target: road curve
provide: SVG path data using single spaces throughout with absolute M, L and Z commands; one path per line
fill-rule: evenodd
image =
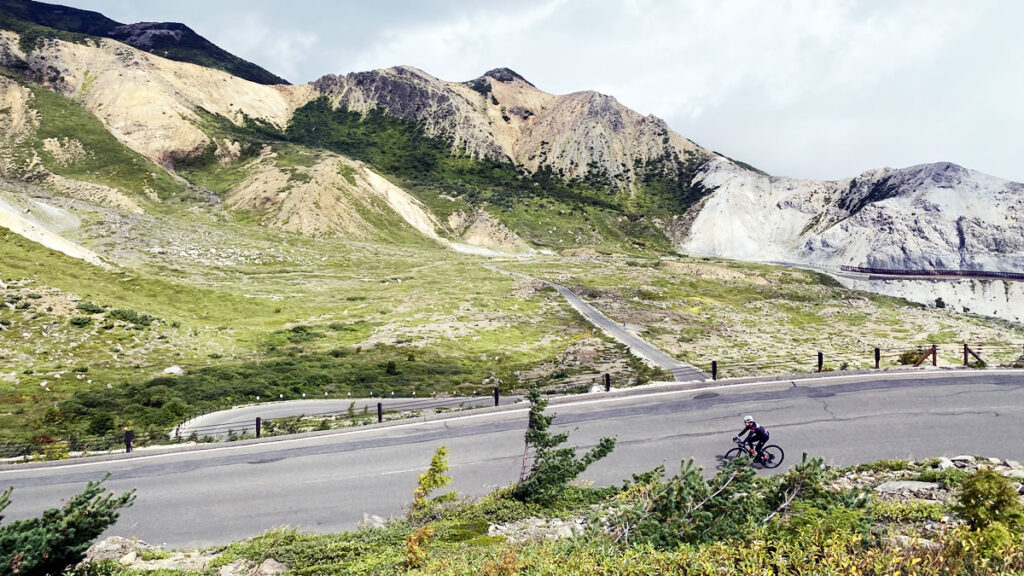
M 670 372 L 676 382 L 703 381 L 710 380 L 710 376 L 698 368 L 678 360 L 645 341 L 610 319 L 566 287 L 547 281 L 516 272 L 508 272 L 492 266 L 487 267 L 501 273 L 514 275 L 534 281 L 538 281 L 555 289 L 582 315 L 593 324 L 618 341 L 626 345 L 633 354 L 649 362 Z
M 81 490 L 87 481 L 111 474 L 106 487 L 117 492 L 137 488 L 137 501 L 108 532 L 174 547 L 206 547 L 256 535 L 274 526 L 291 525 L 312 532 L 334 532 L 353 528 L 365 513 L 399 516 L 435 449 L 442 444 L 449 448 L 453 488 L 461 494 L 477 497 L 519 478 L 527 410 L 513 407 L 504 411 L 387 427 L 341 431 L 238 444 L 207 445 L 191 451 L 148 455 L 141 451 L 115 458 L 0 467 L 0 485 L 16 487 L 4 516 L 13 519 L 35 516 Z M 691 457 L 708 470 L 717 466 L 716 456 L 730 447 L 729 439 L 742 427 L 741 415 L 752 412 L 771 431 L 771 440 L 787 450 L 783 470 L 806 452 L 824 457 L 830 464 L 846 465 L 884 458 L 918 458 L 969 453 L 1024 460 L 1019 423 L 1024 420 L 1024 379 L 1019 372 L 927 372 L 898 376 L 883 374 L 710 387 L 685 391 L 654 387 L 643 395 L 615 397 L 601 393 L 552 401 L 556 430 L 570 431 L 570 444 L 587 448 L 604 435 L 619 439 L 613 454 L 589 468 L 581 478 L 602 485 L 616 484 L 636 473 L 664 463 L 671 474 L 681 460 Z

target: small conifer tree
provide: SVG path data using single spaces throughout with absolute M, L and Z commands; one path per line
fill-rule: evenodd
M 526 444 L 534 449 L 534 459 L 527 477 L 517 484 L 513 491 L 514 497 L 525 502 L 542 502 L 551 500 L 564 490 L 568 483 L 574 479 L 594 462 L 610 454 L 615 446 L 615 438 L 601 438 L 596 446 L 581 457 L 577 457 L 575 448 L 558 448 L 568 440 L 568 433 L 552 434 L 547 430 L 556 415 L 544 415 L 547 403 L 535 385 L 529 391 L 528 397 L 531 403 L 528 426 L 525 436 Z
M 63 508 L 46 510 L 41 517 L 14 521 L 0 528 L 0 573 L 24 576 L 58 576 L 81 561 L 90 545 L 103 531 L 117 520 L 120 509 L 130 506 L 134 501 L 134 489 L 117 497 L 112 493 L 104 495 L 101 485 L 108 475 L 101 480 L 89 482 L 84 490 L 66 503 Z M 0 495 L 0 511 L 9 504 L 10 488 Z
M 424 512 L 428 510 L 432 501 L 428 498 L 433 491 L 446 487 L 450 483 L 451 477 L 445 474 L 449 468 L 447 460 L 448 456 L 448 448 L 442 444 L 435 452 L 427 471 L 419 475 L 417 488 L 413 491 L 413 511 L 417 513 Z M 449 493 L 434 499 L 433 501 L 451 499 L 455 493 Z

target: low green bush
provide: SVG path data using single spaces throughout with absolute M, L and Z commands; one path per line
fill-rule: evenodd
M 0 570 L 5 574 L 16 574 L 20 576 L 41 576 L 60 575 L 83 560 L 85 552 L 95 539 L 117 520 L 120 510 L 134 503 L 134 490 L 118 496 L 103 493 L 102 484 L 105 478 L 99 481 L 89 482 L 83 492 L 73 497 L 59 509 L 47 509 L 41 517 L 15 521 L 0 527 Z M 8 504 L 11 490 L 9 489 L 0 496 L 0 512 Z

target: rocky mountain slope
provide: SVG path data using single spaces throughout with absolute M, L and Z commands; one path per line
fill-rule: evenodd
M 138 49 L 173 60 L 189 62 L 224 71 L 244 79 L 263 84 L 289 84 L 285 80 L 216 46 L 183 24 L 173 23 L 142 22 L 133 24 L 123 24 L 112 20 L 96 12 L 28 0 L 0 0 L 0 28 L 18 31 L 28 45 L 42 38 L 62 37 L 66 39 L 83 40 L 88 37 L 113 39 Z
M 4 30 L 0 32 L 0 96 L 3 100 L 0 176 L 42 183 L 50 190 L 130 213 L 149 212 L 170 202 L 224 206 L 264 225 L 309 235 L 342 235 L 356 239 L 393 238 L 391 231 L 405 227 L 430 242 L 445 238 L 493 250 L 528 253 L 538 249 L 574 254 L 677 250 L 696 255 L 813 265 L 828 269 L 850 266 L 886 269 L 1024 271 L 1024 230 L 1017 216 L 1024 205 L 1024 186 L 946 163 L 872 171 L 836 182 L 773 177 L 704 149 L 669 129 L 663 120 L 631 111 L 609 96 L 590 91 L 557 96 L 542 91 L 515 72 L 501 67 L 467 82 L 447 82 L 409 66 L 323 77 L 307 86 L 265 85 L 213 68 L 161 57 L 161 38 L 188 39 L 191 32 L 179 25 L 126 27 L 95 14 L 31 2 L 4 0 Z M 82 126 L 53 120 L 80 114 L 115 143 L 88 139 Z M 115 175 L 104 145 L 118 150 L 136 169 L 135 176 Z M 953 307 L 979 309 L 958 294 L 972 291 L 949 291 Z M 198 62 L 222 58 L 207 46 Z M 1004 284 L 1007 303 L 1016 284 Z M 916 286 L 904 294 L 928 293 Z M 51 90 L 64 98 L 55 103 Z
M 401 66 L 382 70 L 353 73 L 344 76 L 326 75 L 312 84 L 316 91 L 329 97 L 334 106 L 363 113 L 379 108 L 393 116 L 423 126 L 428 135 L 447 139 L 454 148 L 472 156 L 512 163 L 533 172 L 545 166 L 569 179 L 598 178 L 615 187 L 635 188 L 644 166 L 663 158 L 709 153 L 670 129 L 664 121 L 653 116 L 644 116 L 627 108 L 610 96 L 591 91 L 556 96 L 542 91 L 513 71 L 506 68 L 494 69 L 473 80 L 463 83 L 443 81 L 413 67 Z
M 698 176 L 712 192 L 695 220 L 683 248 L 690 253 L 753 260 L 773 260 L 833 266 L 846 265 L 883 269 L 1024 271 L 1024 221 L 1017 217 L 1024 209 L 1024 184 L 999 179 L 949 163 L 937 163 L 906 168 L 871 170 L 855 178 L 829 182 L 773 177 L 744 170 L 725 160 L 716 160 Z

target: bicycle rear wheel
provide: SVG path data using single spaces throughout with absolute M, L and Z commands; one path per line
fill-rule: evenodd
M 764 458 L 760 460 L 760 464 L 765 468 L 774 468 L 780 465 L 784 458 L 784 451 L 778 445 L 767 445 L 761 451 Z

